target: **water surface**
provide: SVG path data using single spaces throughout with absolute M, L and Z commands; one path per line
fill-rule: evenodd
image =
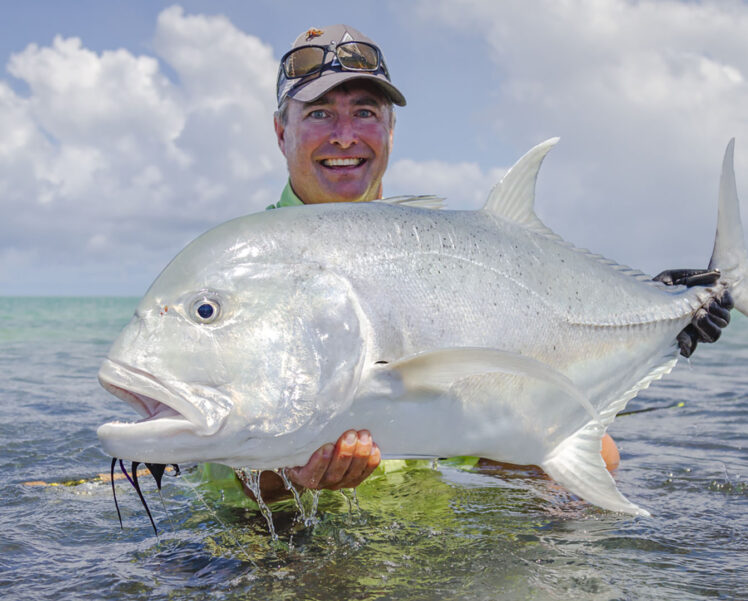
M 134 491 L 118 483 L 125 530 L 121 531 L 108 484 L 92 478 L 108 470 L 109 458 L 100 450 L 94 430 L 110 419 L 129 418 L 128 407 L 99 388 L 95 373 L 111 342 L 133 312 L 136 299 L 5 298 L 0 307 L 0 599 L 252 599 L 748 599 L 748 510 L 746 434 L 748 430 L 748 320 L 733 311 L 733 322 L 717 345 L 700 346 L 693 358 L 631 402 L 627 410 L 656 409 L 619 417 L 610 429 L 621 450 L 622 463 L 615 476 L 622 493 L 654 514 L 650 519 L 603 512 L 572 497 L 529 468 L 512 470 L 464 469 L 443 461 L 434 469 L 421 465 L 396 468 L 370 479 L 357 490 L 357 503 L 342 493 L 322 493 L 317 523 L 308 527 L 295 521 L 297 513 L 291 502 L 274 513 L 279 542 L 271 544 L 263 518 L 250 505 L 227 493 L 197 485 L 198 468 L 179 478 L 164 476 L 164 509 L 151 481 L 143 484 L 161 534 L 156 538 Z M 31 480 L 64 485 L 30 486 Z

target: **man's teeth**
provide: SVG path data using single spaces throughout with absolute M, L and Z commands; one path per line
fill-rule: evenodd
M 329 167 L 335 167 L 356 166 L 361 164 L 365 160 L 362 158 L 336 158 L 332 159 L 326 159 L 322 161 L 322 165 Z

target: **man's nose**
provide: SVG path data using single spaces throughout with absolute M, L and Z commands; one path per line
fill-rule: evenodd
M 330 142 L 344 149 L 349 147 L 356 143 L 358 138 L 352 118 L 343 117 L 338 119 L 337 119 L 331 135 Z

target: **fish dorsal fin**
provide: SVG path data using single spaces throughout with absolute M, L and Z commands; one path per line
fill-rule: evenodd
M 540 167 L 546 155 L 559 140 L 556 136 L 535 146 L 515 163 L 496 186 L 492 189 L 482 210 L 500 218 L 520 225 L 577 252 L 640 281 L 651 282 L 651 276 L 606 258 L 583 248 L 579 248 L 566 241 L 543 223 L 534 212 L 535 186 Z
M 537 232 L 558 237 L 539 220 L 534 211 L 535 187 L 538 173 L 543 160 L 552 147 L 558 142 L 560 138 L 556 137 L 536 145 L 516 162 L 505 175 L 499 183 L 494 186 L 489 195 L 483 210 L 498 217 L 524 226 Z
M 402 196 L 395 196 L 377 200 L 374 202 L 396 205 L 438 210 L 444 208 L 445 198 L 432 195 L 404 195 Z

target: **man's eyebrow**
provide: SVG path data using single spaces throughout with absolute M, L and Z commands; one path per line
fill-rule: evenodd
M 304 103 L 308 106 L 316 106 L 329 104 L 331 103 L 329 99 L 325 96 L 323 96 L 315 100 Z
M 373 106 L 377 107 L 381 106 L 385 103 L 379 99 L 375 96 L 371 96 L 367 95 L 356 99 L 354 102 L 354 105 L 359 106 Z
M 356 106 L 372 106 L 377 107 L 382 106 L 384 102 L 375 96 L 368 94 L 357 98 L 352 102 Z M 308 106 L 319 106 L 333 104 L 333 101 L 326 96 L 322 96 L 315 100 L 304 103 Z

